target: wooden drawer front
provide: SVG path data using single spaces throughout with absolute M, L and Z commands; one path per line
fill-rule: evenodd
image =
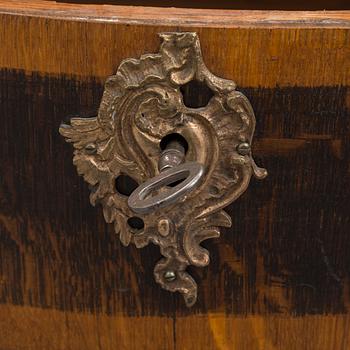
M 262 349 L 327 349 L 344 350 L 350 348 L 349 288 L 350 268 L 350 114 L 350 11 L 298 12 L 150 8 L 104 5 L 83 5 L 38 1 L 0 1 L 0 141 L 0 349 Z M 205 242 L 211 253 L 211 264 L 205 268 L 192 268 L 191 272 L 200 286 L 197 305 L 188 310 L 180 297 L 160 289 L 153 279 L 153 267 L 160 255 L 157 247 L 150 246 L 142 250 L 122 247 L 111 226 L 105 223 L 100 207 L 93 208 L 88 201 L 89 189 L 72 164 L 72 150 L 57 133 L 60 122 L 72 116 L 94 116 L 97 112 L 106 78 L 114 73 L 123 59 L 157 51 L 159 46 L 157 33 L 166 31 L 193 31 L 198 33 L 205 63 L 214 74 L 234 81 L 251 101 L 257 120 L 253 149 L 256 160 L 269 170 L 269 177 L 262 182 L 252 181 L 246 193 L 226 209 L 233 221 L 232 228 L 222 231 L 221 238 Z

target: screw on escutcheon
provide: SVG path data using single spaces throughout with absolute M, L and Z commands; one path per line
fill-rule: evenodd
M 237 152 L 241 155 L 247 155 L 251 152 L 251 148 L 249 143 L 245 142 L 240 143 L 237 147 Z
M 164 279 L 169 282 L 174 281 L 176 279 L 176 275 L 174 271 L 166 271 L 164 274 Z

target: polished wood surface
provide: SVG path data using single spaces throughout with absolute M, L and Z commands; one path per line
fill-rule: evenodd
M 350 3 L 346 0 L 309 0 L 306 2 L 303 0 L 292 0 L 283 1 L 275 0 L 238 0 L 234 1 L 228 0 L 218 0 L 214 1 L 210 0 L 203 0 L 199 1 L 195 0 L 176 0 L 176 2 L 169 0 L 58 0 L 57 2 L 88 4 L 106 4 L 121 5 L 142 6 L 165 7 L 190 8 L 226 9 L 259 10 L 341 10 L 350 9 Z
M 70 2 L 60 1 L 28 0 L 0 0 L 0 6 L 1 12 L 12 14 L 29 16 L 33 15 L 59 19 L 64 19 L 84 21 L 87 19 L 94 22 L 107 22 L 112 21 L 116 23 L 141 24 L 151 24 L 196 25 L 207 27 L 211 27 L 216 25 L 225 26 L 266 26 L 279 27 L 288 24 L 292 26 L 304 26 L 309 27 L 317 24 L 326 27 L 336 27 L 342 25 L 348 26 L 349 14 L 346 6 L 342 7 L 335 11 L 329 11 L 326 7 L 322 7 L 322 11 L 289 11 L 279 11 L 278 9 L 273 11 L 251 10 L 252 11 L 228 9 L 183 8 L 175 6 L 167 8 L 148 6 L 147 2 L 142 6 L 133 6 L 111 5 L 107 2 L 101 5 L 94 3 L 84 2 L 81 4 L 76 4 L 74 0 Z
M 175 320 L 170 318 L 154 316 L 133 317 L 92 313 L 63 312 L 58 310 L 48 310 L 41 308 L 9 306 L 0 306 L 1 317 L 0 324 L 2 334 L 1 349 L 27 349 L 34 350 L 41 349 L 60 350 L 65 349 L 104 350 L 125 349 L 152 349 L 171 350 L 175 349 L 264 350 L 286 349 L 291 350 L 348 349 L 350 345 L 349 318 L 344 315 L 309 315 L 302 317 L 288 317 L 284 315 L 246 316 L 233 316 L 215 313 L 208 313 L 204 315 L 192 315 L 184 317 L 177 316 Z
M 49 7 L 45 1 L 17 2 L 0 1 L 0 40 L 6 48 L 0 54 L 0 67 L 56 75 L 78 76 L 84 80 L 92 78 L 102 83 L 106 77 L 114 73 L 121 60 L 130 57 L 139 57 L 146 52 L 157 52 L 159 44 L 158 33 L 164 31 L 197 31 L 200 37 L 203 55 L 206 59 L 207 66 L 214 74 L 234 80 L 242 87 L 308 86 L 317 86 L 350 85 L 349 65 L 350 47 L 349 41 L 350 11 L 336 12 L 286 12 L 198 10 L 179 9 L 129 8 L 130 7 L 86 5 L 59 4 Z M 133 25 L 127 24 L 132 21 Z
M 337 13 L 264 13 L 228 11 L 208 22 L 209 13 L 183 11 L 176 24 L 173 9 L 164 18 L 147 9 L 143 15 L 139 9 L 92 5 L 54 4 L 50 8 L 45 1 L 0 1 L 0 117 L 0 349 L 159 349 L 320 350 L 346 350 L 350 348 L 350 234 L 349 202 L 350 198 L 350 14 L 345 11 Z M 89 203 L 87 185 L 77 175 L 71 159 L 72 150 L 57 133 L 60 122 L 74 115 L 91 116 L 96 114 L 106 77 L 114 72 L 122 59 L 157 51 L 159 43 L 158 32 L 192 30 L 199 34 L 206 64 L 215 74 L 234 80 L 251 101 L 257 118 L 254 152 L 256 160 L 269 170 L 269 177 L 262 182 L 253 180 L 246 193 L 226 210 L 233 218 L 233 228 L 222 231 L 221 238 L 204 242 L 211 253 L 211 264 L 206 268 L 190 269 L 199 284 L 199 302 L 192 308 L 187 310 L 180 296 L 163 291 L 153 280 L 153 265 L 160 258 L 157 248 L 152 246 L 139 250 L 134 247 L 122 247 L 112 228 L 105 224 L 100 206 L 93 209 Z M 195 101 L 206 93 L 202 90 L 185 92 L 185 97 Z M 134 17 L 137 24 L 127 24 Z

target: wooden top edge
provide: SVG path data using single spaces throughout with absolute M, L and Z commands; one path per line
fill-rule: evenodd
M 105 5 L 95 5 L 64 3 L 58 3 L 54 1 L 34 0 L 36 1 L 24 0 L 20 1 L 0 0 L 0 14 L 21 15 L 78 21 L 106 22 L 127 24 L 164 26 L 171 25 L 210 27 L 269 27 L 274 28 L 295 27 L 350 28 L 350 11 L 272 11 L 250 10 L 187 9 L 181 8 L 166 8 L 131 6 Z

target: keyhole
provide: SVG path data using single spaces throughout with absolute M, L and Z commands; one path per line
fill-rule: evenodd
M 160 146 L 161 150 L 165 150 L 172 142 L 176 142 L 180 144 L 184 149 L 186 155 L 188 148 L 188 144 L 186 140 L 181 134 L 177 133 L 172 133 L 163 137 L 160 142 Z
M 173 134 L 169 134 L 162 138 L 160 145 L 161 150 L 164 150 L 175 145 L 176 148 L 180 149 L 183 148 L 185 155 L 188 149 L 188 144 L 185 138 L 181 135 L 177 133 L 171 133 Z M 170 187 L 174 187 L 182 182 L 183 182 L 186 177 L 183 178 L 167 185 Z M 180 147 L 176 147 L 177 145 Z

